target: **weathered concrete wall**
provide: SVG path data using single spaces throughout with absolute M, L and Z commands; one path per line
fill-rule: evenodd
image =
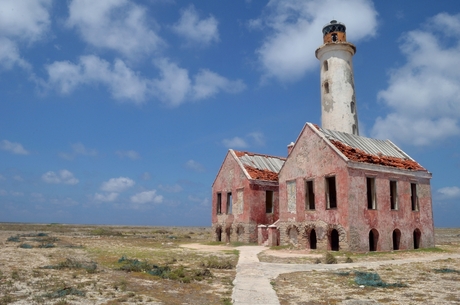
M 393 231 L 397 229 L 401 232 L 399 249 L 414 249 L 413 231 L 417 229 L 421 232 L 420 244 L 421 248 L 434 246 L 434 232 L 429 174 L 427 173 L 389 168 L 376 165 L 360 165 L 359 168 L 350 168 L 350 193 L 348 199 L 350 203 L 350 217 L 354 219 L 350 226 L 352 250 L 369 250 L 369 232 L 373 229 L 378 231 L 377 251 L 388 251 L 393 250 Z M 366 176 L 375 178 L 376 198 L 376 209 L 368 209 L 367 197 Z M 397 201 L 398 209 L 391 210 L 390 191 L 390 180 L 397 182 Z M 418 210 L 413 212 L 411 202 L 411 183 L 417 184 Z
M 280 230 L 280 243 L 285 245 L 293 242 L 295 234 L 290 230 L 296 227 L 298 244 L 302 247 L 307 247 L 307 241 L 308 231 L 313 227 L 318 235 L 318 248 L 327 249 L 328 245 L 327 241 L 331 230 L 336 229 L 339 233 L 340 249 L 348 249 L 348 237 L 346 233 L 348 229 L 348 173 L 345 162 L 314 130 L 314 126 L 306 125 L 299 136 L 294 147 L 279 174 L 280 218 L 279 226 Z M 326 185 L 325 177 L 335 176 L 336 180 L 337 200 L 337 208 L 327 210 Z M 315 210 L 307 210 L 305 201 L 306 191 L 305 184 L 306 180 L 314 180 Z M 288 205 L 295 197 L 295 211 Z M 295 182 L 295 194 L 290 193 L 293 187 Z
M 257 230 L 256 228 L 258 224 L 271 224 L 278 219 L 278 209 L 279 203 L 277 182 L 271 181 L 249 180 L 238 163 L 236 157 L 229 151 L 216 178 L 212 187 L 212 226 L 215 233 L 219 228 L 222 232 L 222 241 L 228 241 L 257 242 Z M 266 214 L 266 191 L 273 191 L 273 198 L 274 212 Z M 232 192 L 232 213 L 227 212 L 227 193 Z M 217 215 L 217 194 L 221 192 L 221 213 Z M 218 238 L 216 233 L 216 239 Z
M 295 244 L 302 248 L 309 248 L 309 233 L 313 228 L 317 238 L 317 249 L 330 249 L 331 231 L 335 229 L 339 235 L 340 250 L 370 251 L 369 231 L 374 230 L 376 251 L 393 251 L 393 230 L 399 230 L 400 234 L 399 249 L 414 249 L 414 230 L 420 230 L 420 248 L 435 246 L 430 183 L 431 174 L 425 171 L 415 171 L 359 162 L 345 161 L 334 147 L 328 144 L 316 131 L 312 125 L 306 125 L 279 174 L 280 206 L 280 219 L 279 224 L 281 245 Z M 336 176 L 337 202 L 337 209 L 327 209 L 325 177 Z M 376 209 L 368 209 L 366 177 L 375 178 Z M 315 210 L 306 210 L 306 188 L 304 183 L 308 180 L 314 180 Z M 390 210 L 390 180 L 397 182 L 397 192 L 398 210 Z M 418 210 L 413 211 L 411 204 L 411 183 L 417 184 Z

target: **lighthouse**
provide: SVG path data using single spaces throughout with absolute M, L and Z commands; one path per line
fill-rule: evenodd
M 323 44 L 316 50 L 315 55 L 319 59 L 320 63 L 321 99 L 321 120 L 322 128 L 359 135 L 358 122 L 353 73 L 352 58 L 356 51 L 356 46 L 346 41 L 346 26 L 342 23 L 333 20 L 322 28 L 323 37 Z

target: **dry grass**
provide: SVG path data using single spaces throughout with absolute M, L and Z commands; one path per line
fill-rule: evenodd
M 210 253 L 179 247 L 179 244 L 211 241 L 210 228 L 173 228 L 98 226 L 16 224 L 0 224 L 0 304 L 105 304 L 227 304 L 231 296 L 232 282 L 235 276 L 235 268 L 225 269 L 220 264 L 210 266 L 210 262 L 224 262 L 226 267 L 236 265 L 238 253 L 217 251 Z M 140 262 L 152 268 L 156 266 L 167 267 L 170 272 L 166 275 L 151 275 L 145 269 L 129 272 L 120 267 L 125 263 L 119 261 L 121 257 Z M 21 248 L 20 244 L 29 244 L 31 248 Z M 39 247 L 52 243 L 53 247 Z
M 372 304 L 460 304 L 460 260 L 451 258 L 430 262 L 409 263 L 401 265 L 388 265 L 373 269 L 359 268 L 349 268 L 336 271 L 328 271 L 298 272 L 280 275 L 272 282 L 282 305 L 293 304 L 325 305 L 330 304 L 345 304 L 354 300 L 365 300 Z M 335 253 L 338 258 L 339 262 L 343 262 L 347 256 L 351 256 L 354 262 L 372 261 L 422 257 L 440 253 L 460 253 L 460 229 L 436 229 L 437 248 L 433 249 L 364 254 L 342 253 Z M 370 272 L 379 276 L 383 282 L 391 285 L 387 287 L 372 287 L 356 284 L 356 271 Z M 266 256 L 264 260 L 283 262 L 296 260 L 290 257 L 273 257 Z M 314 260 L 307 257 L 301 258 L 305 260 Z M 312 250 L 311 255 L 315 255 Z

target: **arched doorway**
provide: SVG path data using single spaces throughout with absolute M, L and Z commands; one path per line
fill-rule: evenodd
M 330 235 L 330 247 L 331 251 L 339 251 L 339 234 L 337 230 L 336 229 L 332 229 Z
M 221 242 L 222 240 L 222 229 L 221 227 L 217 227 L 216 230 L 216 241 Z
M 315 229 L 313 229 L 310 231 L 309 238 L 310 249 L 317 249 L 317 238 Z
M 399 229 L 395 229 L 392 234 L 393 251 L 394 250 L 399 250 L 400 248 L 400 243 L 401 233 Z
M 414 249 L 418 249 L 420 248 L 421 236 L 421 231 L 419 229 L 415 229 L 413 233 L 413 241 Z
M 378 239 L 378 235 L 379 237 L 378 231 L 374 229 L 372 229 L 369 233 L 369 251 L 377 251 Z

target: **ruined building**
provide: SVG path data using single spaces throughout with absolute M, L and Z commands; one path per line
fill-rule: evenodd
M 252 153 L 229 150 L 212 186 L 212 226 L 217 240 L 230 241 L 257 242 L 268 245 L 289 244 L 308 249 L 366 251 L 382 251 L 428 247 L 434 246 L 434 231 L 430 182 L 432 174 L 389 140 L 384 141 L 359 136 L 357 109 L 355 97 L 352 59 L 357 47 L 346 41 L 346 26 L 334 20 L 323 27 L 323 44 L 315 52 L 320 62 L 322 127 L 307 122 L 296 141 L 288 146 L 288 156 L 284 158 Z

